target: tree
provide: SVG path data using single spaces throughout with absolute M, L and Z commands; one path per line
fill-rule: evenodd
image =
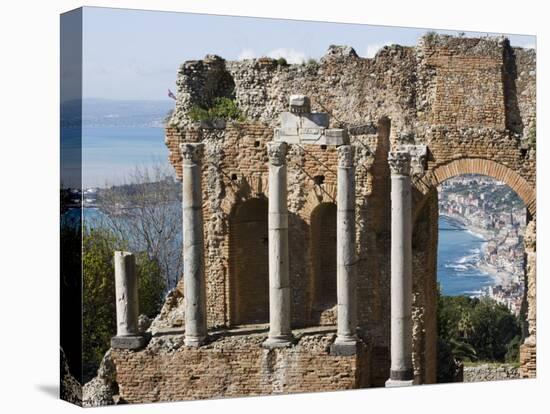
M 483 298 L 477 303 L 472 314 L 473 334 L 469 341 L 476 350 L 480 359 L 495 361 L 504 361 L 508 350 L 508 346 L 515 337 L 520 337 L 521 331 L 516 317 L 511 313 L 507 307 L 489 298 Z
M 78 332 L 74 332 L 75 327 L 81 326 L 81 316 L 82 302 L 80 293 L 82 289 L 81 266 L 82 253 L 81 249 L 82 233 L 81 209 L 66 209 L 60 218 L 60 316 L 61 334 L 60 343 L 66 357 L 70 372 L 81 382 L 82 376 L 82 341 Z
M 83 236 L 83 256 L 82 260 L 83 268 L 83 369 L 85 382 L 93 377 L 103 356 L 110 346 L 110 338 L 116 334 L 116 313 L 113 251 L 126 249 L 126 243 L 117 238 L 114 233 L 104 229 L 85 229 Z M 157 314 L 160 309 L 164 295 L 165 285 L 158 264 L 145 253 L 136 253 L 136 268 L 139 280 L 138 288 L 140 312 L 151 317 Z
M 479 360 L 495 362 L 513 362 L 517 361 L 521 339 L 521 332 L 519 320 L 507 307 L 490 298 L 486 297 L 480 299 L 463 296 L 444 296 L 440 294 L 438 300 L 438 382 L 450 382 L 456 380 L 457 368 L 465 361 L 472 361 Z
M 156 262 L 159 266 L 167 288 L 174 287 L 183 272 L 182 243 L 183 239 L 182 230 L 181 187 L 168 172 L 166 167 L 159 165 L 155 165 L 151 167 L 136 167 L 134 173 L 127 176 L 123 185 L 112 186 L 100 192 L 98 198 L 100 209 L 104 213 L 101 226 L 107 228 L 115 234 L 118 239 L 126 241 L 129 251 L 145 251 L 150 259 Z

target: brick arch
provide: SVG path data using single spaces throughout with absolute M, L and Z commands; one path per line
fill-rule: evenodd
M 227 185 L 226 186 L 226 195 L 220 205 L 221 209 L 225 214 L 226 216 L 230 216 L 233 210 L 240 204 L 254 198 L 267 198 L 268 187 L 267 186 L 267 178 L 262 174 L 251 174 L 253 175 L 243 176 Z
M 514 190 L 524 203 L 531 216 L 535 218 L 536 212 L 536 192 L 532 185 L 524 178 L 515 171 L 502 164 L 492 160 L 477 158 L 463 158 L 439 165 L 429 171 L 422 179 L 415 182 L 416 187 L 422 194 L 427 194 L 429 190 L 434 189 L 446 180 L 459 175 L 468 174 L 476 174 L 488 176 L 504 183 Z
M 321 186 L 317 185 L 312 188 L 307 196 L 306 201 L 303 208 L 303 215 L 308 222 L 310 222 L 312 213 L 320 204 L 325 203 L 336 203 L 337 187 L 333 184 L 322 184 Z

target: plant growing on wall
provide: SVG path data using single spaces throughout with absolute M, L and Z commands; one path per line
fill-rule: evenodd
M 438 40 L 438 36 L 437 32 L 433 31 L 427 31 L 423 37 L 425 40 L 427 45 L 433 45 Z
M 199 105 L 193 105 L 190 109 L 187 114 L 190 119 L 194 121 L 202 121 L 223 120 L 227 121 L 231 120 L 236 121 L 244 121 L 244 115 L 234 100 L 227 97 L 218 97 L 214 99 L 212 106 L 208 107 L 204 107 Z
M 529 132 L 528 137 L 528 144 L 532 149 L 536 150 L 536 120 L 535 120 L 531 129 Z

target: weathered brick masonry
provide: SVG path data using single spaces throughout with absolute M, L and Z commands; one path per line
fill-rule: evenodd
M 281 65 L 269 58 L 230 63 L 216 56 L 184 63 L 178 72 L 178 101 L 165 135 L 172 165 L 181 178 L 180 142 L 202 142 L 206 145 L 202 175 L 208 326 L 214 329 L 267 321 L 267 143 L 273 139 L 273 131 L 293 92 L 310 96 L 313 110 L 331 113 L 331 127 L 347 127 L 356 150 L 356 220 L 358 322 L 365 345 L 355 357 L 335 357 L 326 352 L 332 336 L 328 334 L 306 335 L 293 348 L 267 351 L 260 347 L 262 335 L 217 335 L 211 344 L 195 349 L 165 345 L 180 341 L 181 335 L 166 335 L 159 331 L 145 351 L 114 351 L 121 398 L 133 402 L 344 389 L 383 385 L 389 374 L 390 290 L 390 176 L 386 153 L 398 144 L 427 145 L 427 158 L 414 175 L 413 285 L 413 360 L 416 382 L 433 383 L 436 378 L 436 341 L 437 185 L 449 177 L 470 173 L 486 174 L 504 182 L 517 192 L 527 206 L 532 235 L 528 253 L 527 279 L 530 339 L 521 352 L 523 376 L 535 376 L 535 260 L 534 225 L 536 218 L 535 170 L 535 51 L 511 48 L 506 38 L 467 39 L 434 35 L 424 37 L 417 47 L 385 46 L 374 59 L 359 58 L 350 47 L 331 47 L 318 64 Z M 327 249 L 333 244 L 329 214 L 335 214 L 336 174 L 336 149 L 331 147 L 290 145 L 287 157 L 290 260 L 293 329 L 335 323 L 334 273 Z M 193 123 L 186 115 L 192 104 L 208 105 L 215 97 L 234 96 L 247 121 L 218 125 Z M 172 295 L 154 326 L 181 330 L 182 318 L 172 316 L 183 311 L 182 303 Z
M 122 398 L 129 403 L 229 397 L 311 391 L 324 391 L 359 388 L 368 385 L 368 355 L 363 348 L 356 356 L 330 356 L 327 349 L 333 340 L 333 335 L 320 333 L 303 333 L 297 345 L 291 348 L 268 350 L 261 347 L 265 334 L 250 335 L 242 334 L 237 336 L 225 336 L 214 342 L 198 349 L 185 347 L 181 338 L 174 336 L 155 338 L 147 350 L 140 352 L 117 350 L 111 355 L 117 367 L 117 376 Z

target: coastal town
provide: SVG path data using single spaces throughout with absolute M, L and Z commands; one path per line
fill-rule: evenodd
M 439 202 L 439 214 L 450 218 L 460 223 L 469 231 L 480 236 L 485 240 L 477 266 L 481 272 L 490 274 L 495 280 L 494 285 L 486 287 L 482 294 L 488 296 L 505 305 L 518 316 L 524 296 L 524 252 L 523 239 L 526 223 L 526 210 L 521 200 L 510 188 L 503 183 L 488 177 L 479 175 L 464 175 L 447 180 L 440 186 L 438 194 Z

